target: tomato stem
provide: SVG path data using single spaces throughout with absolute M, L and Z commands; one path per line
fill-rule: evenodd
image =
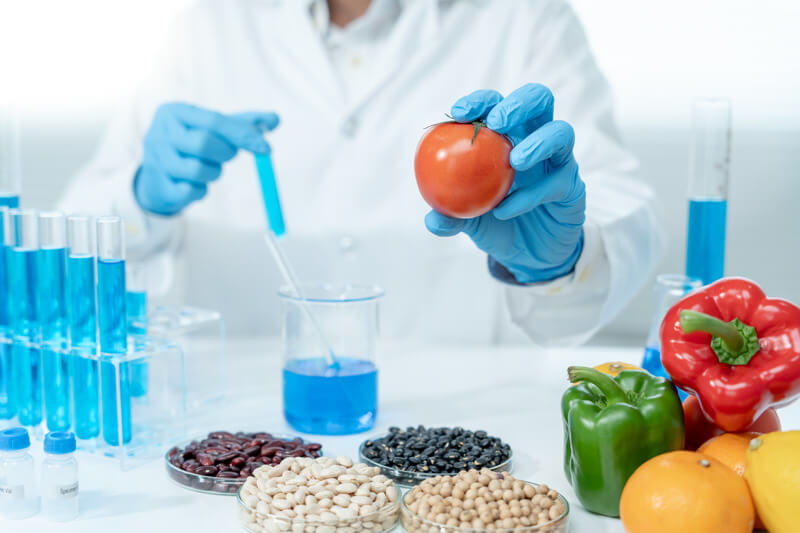
M 485 126 L 485 123 L 481 121 L 475 121 L 473 122 L 474 130 L 473 135 L 471 139 L 471 145 L 474 144 L 474 141 L 478 134 L 481 128 L 481 127 Z

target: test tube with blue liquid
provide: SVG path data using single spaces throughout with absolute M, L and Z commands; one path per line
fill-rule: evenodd
M 44 212 L 39 214 L 39 249 L 37 259 L 36 311 L 40 330 L 43 376 L 45 417 L 49 431 L 65 431 L 71 428 L 71 403 L 70 396 L 71 388 L 69 366 L 70 358 L 67 351 L 68 333 L 67 295 L 66 288 L 66 224 L 64 214 L 56 212 Z
M 145 277 L 146 270 L 143 265 L 135 262 L 126 261 L 126 304 L 128 332 L 134 343 L 141 344 L 147 332 L 147 297 Z M 133 398 L 142 398 L 147 395 L 148 387 L 148 362 L 143 359 L 130 362 L 130 393 Z
M 6 262 L 5 228 L 13 229 L 8 209 L 18 207 L 21 181 L 19 131 L 17 116 L 9 100 L 0 100 L 0 208 L 2 212 L 0 216 L 0 242 L 0 313 L 0 426 L 4 425 L 2 421 L 10 421 L 16 414 L 16 407 L 13 394 L 13 380 L 11 374 L 11 343 L 7 263 Z
M 131 413 L 129 364 L 125 359 L 127 352 L 127 325 L 125 260 L 122 218 L 115 216 L 99 217 L 96 222 L 97 236 L 97 306 L 100 352 L 100 371 L 102 431 L 103 438 L 106 443 L 113 446 L 129 443 L 131 437 Z
M 14 342 L 11 347 L 11 369 L 18 420 L 21 425 L 33 427 L 38 426 L 42 421 L 43 414 L 42 395 L 42 376 L 41 353 L 36 345 L 39 341 L 40 333 L 36 310 L 37 260 L 39 242 L 38 223 L 39 219 L 37 211 L 29 209 L 13 209 L 11 213 L 13 238 L 5 244 L 11 248 L 7 252 L 7 259 L 10 307 L 9 308 L 11 329 Z
M 7 260 L 6 229 L 14 227 L 8 207 L 0 206 L 0 255 L 0 424 L 7 425 L 2 422 L 10 421 L 16 414 L 16 405 L 14 400 L 13 381 L 11 374 L 11 334 L 10 325 Z
M 67 223 L 68 253 L 67 258 L 67 294 L 69 318 L 70 353 L 74 411 L 74 431 L 78 439 L 85 441 L 96 438 L 99 433 L 100 424 L 99 411 L 99 387 L 98 364 L 95 358 L 97 343 L 95 262 L 95 253 L 92 238 L 92 221 L 90 217 L 81 215 L 68 216 Z
M 730 162 L 731 116 L 730 101 L 723 99 L 702 99 L 695 102 L 693 113 L 693 138 L 691 147 L 689 177 L 686 275 L 701 280 L 703 284 L 708 284 L 724 276 L 724 263 L 726 232 L 726 219 Z

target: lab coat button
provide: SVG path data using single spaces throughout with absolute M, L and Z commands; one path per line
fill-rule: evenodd
M 359 125 L 358 120 L 354 117 L 349 117 L 342 123 L 341 130 L 342 134 L 348 137 L 353 137 L 357 130 Z

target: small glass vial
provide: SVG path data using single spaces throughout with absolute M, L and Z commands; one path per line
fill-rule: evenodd
M 17 427 L 0 431 L 0 515 L 8 519 L 23 519 L 35 515 L 39 509 L 39 499 L 36 490 L 33 459 L 29 452 L 30 444 L 29 434 L 25 428 Z
M 52 521 L 70 521 L 78 516 L 78 465 L 74 455 L 76 447 L 76 438 L 72 432 L 50 432 L 45 437 L 44 444 L 45 458 L 42 464 L 41 472 L 42 512 L 45 518 Z

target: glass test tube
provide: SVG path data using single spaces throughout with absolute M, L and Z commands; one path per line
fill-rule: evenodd
M 708 284 L 723 276 L 726 232 L 726 218 L 730 161 L 731 115 L 730 101 L 723 99 L 702 99 L 695 102 L 693 112 L 693 126 L 689 173 L 686 275 Z
M 44 392 L 44 406 L 48 431 L 65 431 L 71 428 L 70 382 L 69 359 L 67 351 L 68 327 L 66 284 L 66 226 L 64 214 L 57 212 L 44 212 L 39 214 L 39 250 L 37 258 L 37 279 L 36 296 L 37 319 L 40 329 Z
M 22 426 L 38 426 L 42 420 L 42 395 L 41 352 L 36 344 L 39 340 L 39 327 L 37 322 L 36 303 L 38 232 L 38 212 L 30 209 L 11 209 L 11 215 L 13 222 L 13 237 L 7 263 L 9 276 L 10 322 L 13 339 L 11 350 L 11 368 L 18 419 Z
M 11 339 L 10 326 L 7 259 L 8 251 L 13 244 L 13 220 L 7 206 L 0 206 L 0 349 L 0 420 L 11 420 L 16 414 L 16 407 L 13 390 L 13 380 L 11 374 L 11 350 L 10 343 Z M 10 246 L 6 246 L 6 242 L 10 242 Z
M 147 297 L 144 265 L 128 261 L 126 265 L 126 304 L 128 332 L 133 338 L 135 343 L 147 334 Z M 144 359 L 130 363 L 131 383 L 131 397 L 140 398 L 146 396 L 148 388 L 148 363 Z
M 6 100 L 0 100 L 0 206 L 15 208 L 19 206 L 19 198 L 21 186 L 21 164 L 19 136 L 19 123 L 17 114 L 10 101 Z
M 97 302 L 99 337 L 101 356 L 101 399 L 102 431 L 105 442 L 114 446 L 129 442 L 131 437 L 130 387 L 129 364 L 120 360 L 127 352 L 127 330 L 124 243 L 121 217 L 99 217 L 96 222 L 97 234 Z
M 68 228 L 67 287 L 69 316 L 70 348 L 73 380 L 74 424 L 76 437 L 84 441 L 98 436 L 100 424 L 99 417 L 99 382 L 97 361 L 92 358 L 96 349 L 97 340 L 95 278 L 95 259 L 90 217 L 79 215 L 68 216 Z

